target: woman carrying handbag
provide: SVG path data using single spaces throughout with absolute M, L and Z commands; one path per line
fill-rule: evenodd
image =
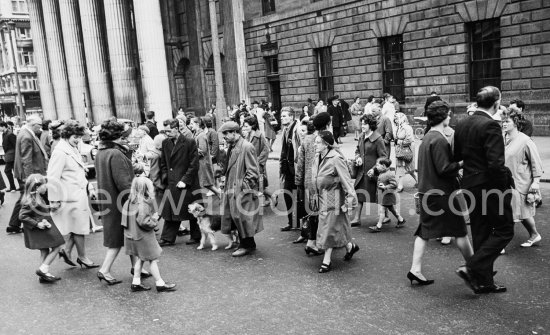
M 413 143 L 414 145 L 414 133 L 412 128 L 408 123 L 406 115 L 402 113 L 396 113 L 395 118 L 395 124 L 397 125 L 395 146 L 396 152 L 396 175 L 398 184 L 397 191 L 402 193 L 403 189 L 403 177 L 408 174 L 415 180 L 415 186 L 416 188 L 418 183 L 415 172 Z

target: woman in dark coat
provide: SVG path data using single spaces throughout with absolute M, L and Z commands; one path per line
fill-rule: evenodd
M 426 280 L 421 271 L 423 255 L 429 239 L 451 236 L 456 238 L 456 243 L 466 262 L 474 254 L 467 236 L 466 224 L 463 217 L 459 215 L 461 208 L 456 198 L 456 192 L 457 186 L 456 179 L 459 170 L 462 166 L 462 162 L 458 163 L 452 160 L 451 147 L 443 131 L 450 123 L 449 108 L 446 103 L 438 101 L 430 105 L 426 114 L 428 118 L 428 124 L 431 128 L 424 136 L 418 152 L 419 191 L 420 209 L 420 223 L 415 235 L 417 236 L 414 245 L 412 265 L 407 277 L 411 282 L 416 281 L 421 285 L 433 284 L 434 280 Z
M 383 139 L 380 134 L 376 131 L 377 127 L 377 121 L 375 115 L 365 115 L 361 117 L 361 128 L 362 132 L 359 137 L 355 160 L 355 166 L 358 170 L 354 185 L 358 199 L 358 205 L 353 219 L 351 223 L 352 227 L 360 225 L 360 218 L 364 202 L 377 203 L 377 179 L 367 177 L 367 172 L 373 168 L 380 157 L 387 157 L 387 154 Z
M 98 198 L 101 210 L 104 229 L 104 246 L 108 248 L 104 261 L 97 275 L 100 280 L 105 280 L 110 286 L 122 282 L 113 277 L 110 273 L 111 267 L 124 243 L 123 227 L 121 225 L 122 210 L 118 207 L 127 200 L 128 195 L 134 175 L 131 159 L 131 152 L 127 145 L 127 137 L 132 129 L 125 130 L 124 124 L 110 120 L 103 123 L 99 132 L 99 137 L 101 141 L 95 162 L 98 190 Z M 132 267 L 135 260 L 132 259 Z

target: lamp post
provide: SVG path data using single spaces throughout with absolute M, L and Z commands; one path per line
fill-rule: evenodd
M 22 98 L 20 84 L 19 76 L 16 59 L 15 51 L 14 46 L 14 42 L 12 39 L 12 33 L 15 29 L 15 22 L 11 20 L 3 24 L 2 29 L 8 32 L 10 43 L 9 43 L 11 48 L 12 58 L 14 69 L 15 79 L 14 83 L 17 89 L 17 107 L 18 105 L 20 123 L 25 120 L 25 114 L 22 102 Z

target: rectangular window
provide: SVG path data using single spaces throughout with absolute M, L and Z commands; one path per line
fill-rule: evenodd
M 402 34 L 383 38 L 380 39 L 382 52 L 383 70 L 383 89 L 384 93 L 389 93 L 396 98 L 397 101 L 403 103 L 405 99 L 404 88 L 404 76 L 403 53 L 403 47 Z
M 261 0 L 262 2 L 262 11 L 263 15 L 267 15 L 271 14 L 275 12 L 275 0 Z
M 20 50 L 19 52 L 18 50 L 19 58 L 19 59 L 21 66 L 34 66 L 34 55 L 33 51 L 27 50 Z
M 26 0 L 13 0 L 11 1 L 12 5 L 12 11 L 15 13 L 26 13 L 28 12 Z
M 470 96 L 474 98 L 480 88 L 488 85 L 493 86 L 500 87 L 501 83 L 500 50 L 500 18 L 475 22 L 468 25 L 469 40 L 470 48 Z
M 265 58 L 266 60 L 267 76 L 273 75 L 277 75 L 278 73 L 278 56 L 271 56 Z
M 16 31 L 18 32 L 16 34 L 18 39 L 30 39 L 32 38 L 30 28 L 18 27 Z
M 32 75 L 21 75 L 20 78 L 21 90 L 26 91 L 36 91 L 37 89 L 37 79 Z
M 330 97 L 334 95 L 334 89 L 333 76 L 331 47 L 325 47 L 314 50 L 316 51 L 317 70 L 318 74 L 318 83 L 319 97 L 325 101 Z
M 176 5 L 175 3 L 176 11 L 176 31 L 178 36 L 186 36 L 187 34 L 187 24 L 186 13 L 185 2 L 182 0 L 176 0 Z

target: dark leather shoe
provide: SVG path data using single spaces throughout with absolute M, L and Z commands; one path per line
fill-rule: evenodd
M 464 267 L 459 267 L 456 271 L 456 273 L 459 277 L 463 279 L 467 286 L 476 294 L 480 287 L 475 280 L 469 271 L 467 267 L 463 266 Z
M 189 235 L 190 233 L 191 232 L 187 229 L 181 229 L 183 230 L 179 230 L 177 234 L 179 236 Z
M 157 293 L 158 292 L 165 292 L 176 291 L 176 284 L 173 284 L 165 283 L 165 285 L 161 286 L 156 286 Z
M 19 227 L 9 226 L 6 228 L 6 232 L 9 234 L 16 234 L 21 233 L 23 232 L 22 228 Z
M 507 289 L 505 286 L 494 284 L 490 284 L 492 285 L 481 285 L 475 293 L 478 294 L 498 293 L 503 293 L 507 291 Z
M 190 239 L 184 243 L 187 245 L 199 244 L 200 242 L 200 240 L 196 239 Z
M 300 235 L 297 239 L 292 242 L 292 243 L 296 244 L 303 243 L 307 242 L 307 239 L 301 236 Z
M 161 239 L 159 242 L 159 245 L 162 247 L 167 246 L 171 246 L 175 244 L 174 242 L 170 242 L 166 240 Z
M 279 229 L 282 231 L 290 231 L 292 227 L 290 225 L 286 225 L 288 226 L 282 227 Z
M 134 292 L 147 291 L 151 290 L 151 287 L 145 286 L 141 284 L 137 285 L 132 284 L 131 287 L 131 291 Z
M 351 227 L 357 227 L 361 226 L 361 224 L 358 220 L 357 222 L 353 222 L 351 223 Z
M 232 253 L 232 257 L 241 257 L 246 255 L 250 253 L 251 251 L 250 249 L 240 248 L 238 249 Z

